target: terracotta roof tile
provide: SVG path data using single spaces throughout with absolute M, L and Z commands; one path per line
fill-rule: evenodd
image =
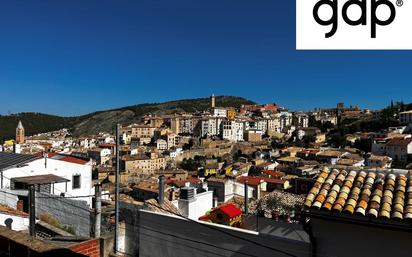
M 146 206 L 149 211 L 160 213 L 172 215 L 176 215 L 178 216 L 182 215 L 180 211 L 177 207 L 174 206 L 172 202 L 166 199 L 164 199 L 164 202 L 162 206 L 154 199 L 150 199 L 145 201 Z
M 385 145 L 390 146 L 406 146 L 410 144 L 411 142 L 412 144 L 412 138 L 394 138 L 392 139 Z
M 22 211 L 17 210 L 10 207 L 6 205 L 0 204 L 0 213 L 9 214 L 9 215 L 13 215 L 21 217 L 28 218 L 29 216 L 28 214 Z
M 412 222 L 412 179 L 410 175 L 387 173 L 371 171 L 367 172 L 363 171 L 358 172 L 352 171 L 348 172 L 344 170 L 332 170 L 324 169 L 319 176 L 309 193 L 304 204 L 308 208 L 318 210 L 331 211 L 336 213 L 353 214 L 383 219 L 387 219 L 399 221 L 406 220 Z
M 264 182 L 264 178 L 262 177 L 244 176 L 240 177 L 239 176 L 238 182 L 243 184 L 246 183 L 250 186 L 257 186 Z

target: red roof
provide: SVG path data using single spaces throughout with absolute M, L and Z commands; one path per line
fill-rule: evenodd
M 170 179 L 166 179 L 165 182 L 167 184 L 175 184 L 177 186 L 182 186 L 182 187 L 188 182 L 194 184 L 198 184 L 202 182 L 199 178 L 189 177 L 188 179 L 184 180 Z
M 271 184 L 280 184 L 282 185 L 286 182 L 280 179 L 267 178 L 263 178 L 264 181 Z
M 188 178 L 188 182 L 195 183 L 201 183 L 202 181 L 198 178 L 197 178 L 191 177 L 193 178 Z
M 100 144 L 99 147 L 105 148 L 109 148 L 117 146 L 114 144 L 106 143 L 104 144 Z
M 280 178 L 286 175 L 284 172 L 277 171 L 267 170 L 263 170 L 263 174 L 264 173 L 268 175 L 273 177 Z
M 251 186 L 257 186 L 263 182 L 264 178 L 260 177 L 245 176 L 241 176 L 238 180 L 238 182 L 243 184 L 246 183 Z
M 242 214 L 242 211 L 237 207 L 233 204 L 229 203 L 218 207 L 218 209 L 222 211 L 224 213 L 231 218 L 237 217 L 238 216 Z
M 284 181 L 280 179 L 271 178 L 263 177 L 254 177 L 249 176 L 245 177 L 240 177 L 237 182 L 244 183 L 247 181 L 247 184 L 251 186 L 257 186 L 261 184 L 263 182 L 274 184 L 284 184 Z
M 70 156 L 66 156 L 60 159 L 59 160 L 72 163 L 84 165 L 84 164 L 88 163 L 88 161 L 77 158 Z
M 78 158 L 71 156 L 61 155 L 54 153 L 47 153 L 48 158 L 56 160 L 58 160 L 72 163 L 84 165 L 84 164 L 88 163 L 88 161 Z M 36 155 L 41 158 L 43 157 L 43 153 L 40 153 Z
M 164 182 L 167 184 L 173 183 L 175 181 L 172 179 L 166 179 Z

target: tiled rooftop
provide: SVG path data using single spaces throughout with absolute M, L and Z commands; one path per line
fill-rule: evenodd
M 29 216 L 28 214 L 22 211 L 17 210 L 10 207 L 6 205 L 0 204 L 0 213 L 2 213 L 12 215 L 18 216 L 26 218 L 30 217 Z
M 353 159 L 352 159 L 339 159 L 336 163 L 337 165 L 341 165 L 350 166 L 357 164 L 361 161 Z
M 316 183 L 310 191 L 304 204 L 310 210 L 320 210 L 353 215 L 365 216 L 375 218 L 400 221 L 412 221 L 412 179 L 409 174 L 400 174 L 371 171 L 355 171 L 335 170 L 324 169 L 317 179 Z
M 163 205 L 161 205 L 154 199 L 150 199 L 146 201 L 145 202 L 146 206 L 149 211 L 166 214 L 173 215 L 182 215 L 179 209 L 173 205 L 173 203 L 166 199 L 164 199 L 164 201 Z
M 367 159 L 371 161 L 375 161 L 390 162 L 391 160 L 391 158 L 387 156 L 380 156 L 376 155 L 372 155 Z
M 4 169 L 17 165 L 24 163 L 29 162 L 35 159 L 36 157 L 32 155 L 16 154 L 12 153 L 0 152 L 0 169 Z
M 412 143 L 412 138 L 394 138 L 390 140 L 387 144 L 387 146 L 394 146 L 398 147 L 407 146 L 411 143 Z
M 246 183 L 250 186 L 257 186 L 264 182 L 264 179 L 261 177 L 243 176 L 241 176 L 237 181 L 242 184 Z

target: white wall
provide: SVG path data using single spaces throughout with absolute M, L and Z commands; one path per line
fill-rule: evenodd
M 407 147 L 401 146 L 387 146 L 386 149 L 386 154 L 391 157 L 394 161 L 401 162 L 407 162 L 409 153 L 410 154 L 412 154 L 412 143 L 410 143 Z
M 213 116 L 216 117 L 225 117 L 227 116 L 227 112 L 226 109 L 220 108 L 214 108 L 213 111 Z
M 106 148 L 104 149 L 102 149 L 100 153 L 101 157 L 105 157 L 106 156 L 111 155 L 111 150 Z
M 11 229 L 15 231 L 21 231 L 28 230 L 29 226 L 29 218 L 22 217 L 9 214 L 5 213 L 0 213 L 0 225 L 2 226 L 6 226 L 5 221 L 8 219 L 12 219 L 12 225 Z
M 244 197 L 245 195 L 245 189 L 244 184 L 236 182 L 232 180 L 226 180 L 229 182 L 225 184 L 225 202 L 226 202 L 232 199 L 235 195 Z M 248 197 L 251 198 L 253 197 L 254 193 L 254 188 L 253 188 L 249 186 L 248 189 Z
M 72 196 L 85 196 L 94 194 L 94 190 L 92 184 L 92 166 L 90 162 L 84 165 L 48 158 L 47 161 L 47 165 L 45 165 L 45 159 L 41 158 L 28 163 L 26 166 L 11 168 L 3 171 L 3 175 L 4 175 L 2 188 L 10 189 L 10 179 L 13 178 L 51 174 L 56 175 L 70 180 L 67 184 L 67 192 L 66 189 L 66 183 L 58 183 L 54 184 L 54 194 L 59 195 L 63 192 L 67 197 Z M 72 189 L 72 180 L 74 175 L 81 175 L 81 187 L 78 189 Z M 79 198 L 77 199 L 87 201 L 90 206 L 92 204 L 91 196 L 86 198 Z
M 211 210 L 213 207 L 213 191 L 206 191 L 208 192 L 201 193 L 196 195 L 194 199 L 187 200 L 181 199 L 179 199 L 178 203 L 178 207 L 179 209 L 182 213 L 184 215 L 190 219 L 194 220 L 198 220 L 201 216 L 205 215 L 207 211 Z

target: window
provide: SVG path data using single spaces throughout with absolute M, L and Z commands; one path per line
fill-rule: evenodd
M 81 175 L 74 175 L 72 181 L 72 189 L 79 189 L 81 186 Z

